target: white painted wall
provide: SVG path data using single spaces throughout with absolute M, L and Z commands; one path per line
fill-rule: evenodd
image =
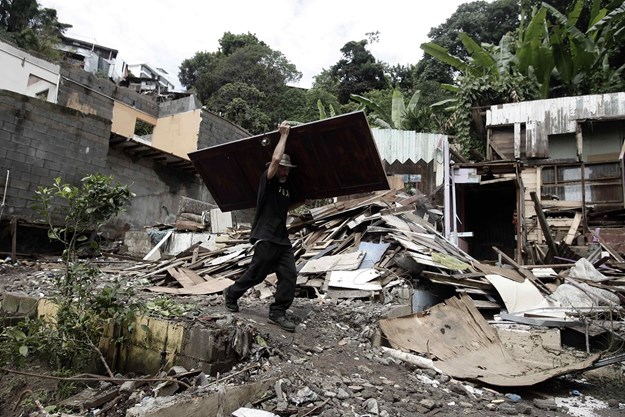
M 0 89 L 11 91 L 36 98 L 39 94 L 44 94 L 47 102 L 57 103 L 59 81 L 60 77 L 60 67 L 50 62 L 35 57 L 22 50 L 0 41 Z

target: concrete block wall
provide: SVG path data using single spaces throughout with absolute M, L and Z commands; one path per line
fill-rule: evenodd
M 110 130 L 110 121 L 96 116 L 86 115 L 77 111 L 1 89 L 0 94 L 0 175 L 3 193 L 6 197 L 5 215 L 14 215 L 26 220 L 33 221 L 40 217 L 31 210 L 36 198 L 35 192 L 39 186 L 51 186 L 55 177 L 61 177 L 66 183 L 78 183 L 85 174 L 105 170 L 105 163 L 108 150 L 108 137 Z M 9 186 L 4 190 L 7 172 L 9 171 Z
M 97 77 L 93 74 L 78 68 L 63 66 L 61 70 L 61 84 L 59 88 L 58 104 L 77 109 L 83 112 L 100 116 L 112 121 L 113 101 L 120 102 L 158 118 L 159 104 L 155 98 L 143 95 L 127 88 L 118 86 L 109 80 Z
M 198 149 L 200 149 L 225 143 L 251 136 L 251 135 L 248 131 L 209 111 L 203 109 L 201 116 L 200 131 L 198 137 Z
M 189 96 L 174 100 L 162 102 L 159 106 L 159 117 L 164 117 L 175 114 L 180 113 L 191 111 L 202 108 L 202 103 L 193 95 Z
M 125 341 L 122 346 L 116 346 L 112 325 L 100 342 L 100 348 L 104 353 L 109 363 L 117 370 L 123 372 L 133 371 L 148 374 L 156 374 L 159 369 L 179 365 L 189 369 L 199 369 L 207 374 L 212 375 L 229 370 L 239 361 L 237 348 L 249 352 L 253 338 L 250 332 L 242 329 L 237 331 L 230 328 L 210 327 L 199 324 L 144 316 L 136 317 L 132 332 L 124 330 L 123 334 Z
M 50 187 L 57 176 L 65 183 L 79 185 L 81 179 L 90 174 L 97 173 L 114 176 L 114 181 L 128 185 L 135 195 L 128 210 L 113 220 L 104 228 L 105 236 L 110 239 L 118 239 L 127 230 L 134 230 L 171 220 L 171 216 L 177 213 L 179 202 L 182 196 L 204 201 L 213 201 L 207 188 L 199 178 L 161 165 L 150 159 L 133 160 L 127 155 L 109 146 L 109 139 L 111 122 L 103 118 L 7 91 L 0 91 L 0 190 L 3 196 L 7 169 L 10 173 L 3 219 L 13 216 L 31 222 L 39 221 L 41 216 L 31 208 L 36 201 L 35 192 L 39 186 Z

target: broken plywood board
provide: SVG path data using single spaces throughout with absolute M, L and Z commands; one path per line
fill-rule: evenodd
M 195 283 L 192 279 L 179 269 L 177 268 L 168 268 L 167 271 L 182 287 L 192 287 L 196 285 L 198 283 Z M 201 281 L 204 282 L 204 280 Z
M 501 297 L 509 314 L 513 314 L 538 309 L 560 307 L 559 303 L 547 299 L 528 278 L 521 283 L 513 281 L 509 279 L 496 274 L 488 274 L 484 276 L 495 288 Z
M 380 278 L 380 274 L 374 269 L 362 269 L 364 270 L 346 271 L 330 271 L 327 276 L 328 287 L 332 287 L 354 289 L 364 291 L 378 291 L 382 290 L 381 284 L 372 282 L 374 280 Z
M 425 316 L 412 315 L 391 319 L 380 320 L 380 327 L 393 348 L 431 355 L 435 358 L 434 365 L 448 375 L 456 378 L 478 380 L 485 383 L 497 386 L 530 386 L 559 375 L 588 368 L 599 358 L 600 354 L 590 355 L 583 359 L 578 359 L 570 363 L 561 363 L 559 357 L 554 357 L 552 362 L 546 367 L 526 362 L 522 356 L 517 356 L 505 347 L 499 338 L 495 329 L 484 319 L 467 295 L 460 298 L 451 298 L 431 308 Z
M 375 266 L 377 262 L 379 262 L 382 257 L 387 250 L 390 244 L 386 243 L 360 242 L 357 250 L 364 252 L 365 254 L 364 258 L 359 266 L 360 269 L 367 268 L 371 268 Z
M 329 271 L 348 271 L 357 269 L 360 265 L 365 255 L 364 251 L 354 251 L 356 252 L 321 257 L 317 259 L 312 259 L 307 262 L 299 272 L 303 274 L 308 273 L 312 274 L 321 273 Z
M 188 287 L 178 288 L 155 286 L 146 289 L 153 292 L 177 295 L 204 295 L 222 292 L 226 288 L 232 285 L 233 281 L 229 279 L 220 277 L 216 277 L 214 278 L 209 278 L 206 282 Z

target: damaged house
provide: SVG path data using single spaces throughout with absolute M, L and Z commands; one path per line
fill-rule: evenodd
M 622 251 L 625 240 L 624 215 L 624 183 L 623 156 L 625 148 L 625 93 L 558 98 L 492 106 L 487 112 L 487 127 L 488 131 L 486 160 L 475 163 L 456 162 L 452 167 L 452 182 L 457 222 L 453 226 L 459 246 L 478 259 L 497 259 L 498 255 L 492 247 L 496 247 L 522 264 L 566 263 L 577 258 L 565 246 L 577 247 L 581 250 L 589 244 L 609 244 L 615 252 Z

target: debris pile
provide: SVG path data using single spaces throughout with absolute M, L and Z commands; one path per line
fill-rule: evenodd
M 160 381 L 127 381 L 127 386 L 104 384 L 102 407 L 122 409 L 129 416 L 187 415 L 203 409 L 206 415 L 265 416 L 280 415 L 382 415 L 389 416 L 430 414 L 453 415 L 475 413 L 551 415 L 559 408 L 552 396 L 535 397 L 519 390 L 561 376 L 624 361 L 625 356 L 615 353 L 613 347 L 624 342 L 623 305 L 625 289 L 625 267 L 620 254 L 606 243 L 591 257 L 559 258 L 559 264 L 520 265 L 496 246 L 499 263 L 478 261 L 447 241 L 439 231 L 441 213 L 429 206 L 426 197 L 389 191 L 311 209 L 308 214 L 292 218 L 289 225 L 298 271 L 298 297 L 291 311 L 298 328 L 294 335 L 285 335 L 276 328 L 272 331 L 245 311 L 255 311 L 272 296 L 276 277 L 271 275 L 242 302 L 254 306 L 234 315 L 213 307 L 221 302 L 219 294 L 244 272 L 255 248 L 248 243 L 249 229 L 233 229 L 216 237 L 214 249 L 205 248 L 200 242 L 167 259 L 135 261 L 106 272 L 124 276 L 145 294 L 164 294 L 177 300 L 209 298 L 212 310 L 203 317 L 183 318 L 250 332 L 253 343 L 238 365 L 223 374 L 211 375 L 175 367 L 158 376 Z M 573 347 L 562 343 L 564 333 L 582 342 Z M 76 404 L 91 404 L 79 399 Z
M 544 325 L 546 321 L 581 325 L 588 318 L 586 313 L 596 316 L 610 311 L 613 320 L 619 320 L 625 298 L 625 263 L 616 251 L 605 245 L 600 257 L 584 258 L 573 254 L 568 261 L 555 264 L 520 265 L 497 247 L 493 247 L 501 262 L 480 262 L 447 241 L 439 231 L 440 213 L 429 206 L 424 196 L 408 196 L 398 191 L 386 191 L 358 199 L 338 202 L 310 210 L 310 215 L 292 219 L 289 227 L 298 271 L 298 287 L 302 293 L 337 299 L 380 299 L 388 289 L 400 285 L 409 285 L 414 291 L 435 289 L 440 299 L 427 307 L 455 294 L 469 296 L 475 305 L 488 319 L 498 312 L 505 311 L 500 318 L 524 324 Z M 173 294 L 218 294 L 243 272 L 253 253 L 253 246 L 248 243 L 249 229 L 232 230 L 229 234 L 220 235 L 216 240 L 217 250 L 207 250 L 198 243 L 175 256 L 159 262 L 137 263 L 123 272 L 150 283 L 149 291 Z M 275 276 L 269 275 L 265 287 L 258 290 L 263 298 L 270 295 Z

